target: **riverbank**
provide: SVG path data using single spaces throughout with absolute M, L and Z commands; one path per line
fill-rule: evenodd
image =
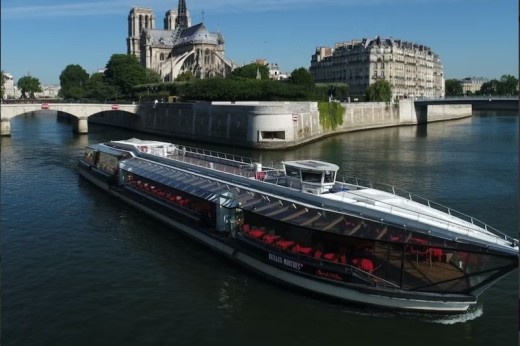
M 225 102 L 171 103 L 146 104 L 138 108 L 137 114 L 132 114 L 121 111 L 106 111 L 90 117 L 89 122 L 120 127 L 147 133 L 169 136 L 188 140 L 258 149 L 282 149 L 300 146 L 335 134 L 379 128 L 414 125 L 458 119 L 471 116 L 472 108 L 470 104 L 426 104 L 416 105 L 414 100 L 402 100 L 398 103 L 341 103 L 344 108 L 343 123 L 333 130 L 325 130 L 320 123 L 320 116 L 317 102 Z

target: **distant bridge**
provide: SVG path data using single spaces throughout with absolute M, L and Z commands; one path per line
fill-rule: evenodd
M 471 97 L 449 97 L 434 99 L 429 99 L 427 98 L 414 100 L 416 106 L 425 106 L 435 104 L 471 104 L 473 110 L 504 110 L 519 111 L 519 97 L 517 96 L 508 97 L 496 96 L 473 96 Z
M 93 115 L 103 112 L 112 111 L 121 111 L 134 114 L 138 114 L 139 110 L 143 105 L 127 104 L 87 104 L 75 103 L 71 104 L 61 103 L 44 103 L 40 104 L 2 104 L 0 115 L 0 136 L 10 136 L 11 132 L 10 120 L 14 117 L 24 114 L 39 111 L 56 111 L 66 113 L 72 116 L 73 122 L 73 131 L 81 134 L 88 133 L 88 118 Z

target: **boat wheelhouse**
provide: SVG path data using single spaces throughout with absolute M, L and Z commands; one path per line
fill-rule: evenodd
M 267 167 L 248 158 L 163 142 L 131 139 L 88 146 L 78 167 L 81 175 L 126 202 L 161 220 L 243 265 L 271 279 L 317 294 L 343 301 L 360 303 L 386 308 L 418 311 L 463 312 L 476 303 L 478 295 L 498 279 L 518 267 L 518 241 L 471 217 L 389 186 L 365 184 L 358 180 L 338 180 L 338 165 L 316 160 L 285 161 L 282 167 Z

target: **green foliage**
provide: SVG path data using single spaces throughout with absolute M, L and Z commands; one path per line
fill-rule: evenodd
M 378 79 L 375 83 L 371 84 L 367 89 L 366 94 L 366 100 L 369 102 L 390 102 L 392 95 L 392 86 L 387 80 L 383 79 Z
M 179 74 L 175 80 L 178 81 L 190 81 L 195 79 L 195 77 L 192 72 L 193 71 L 187 71 L 180 74 Z
M 499 86 L 500 82 L 498 80 L 494 79 L 494 80 L 489 81 L 482 84 L 480 91 L 481 94 L 486 95 L 498 95 Z
M 305 68 L 301 67 L 299 68 L 294 70 L 291 74 L 290 80 L 292 84 L 300 85 L 305 87 L 310 88 L 314 87 L 315 83 L 314 79 L 310 73 L 309 73 Z
M 518 79 L 511 75 L 503 75 L 500 80 L 494 79 L 490 81 L 483 83 L 480 90 L 479 94 L 484 95 L 491 95 L 495 96 L 502 95 L 516 95 L 518 92 Z
M 116 99 L 118 94 L 121 95 L 121 93 L 116 86 L 111 85 L 107 83 L 103 73 L 94 73 L 90 77 L 85 84 L 84 89 L 84 97 L 88 99 L 99 101 L 114 100 Z
M 339 126 L 343 124 L 343 116 L 346 109 L 338 102 L 318 102 L 318 107 L 320 120 L 320 124 L 324 131 L 332 130 L 333 132 Z
M 448 96 L 458 96 L 463 95 L 463 92 L 462 85 L 460 81 L 455 79 L 449 79 L 445 80 L 445 95 Z
M 265 65 L 254 63 L 250 63 L 252 64 L 245 65 L 237 68 L 233 70 L 231 74 L 231 78 L 240 79 L 238 78 L 249 79 L 257 79 L 257 74 L 260 73 L 261 79 L 269 79 L 269 68 Z
M 6 77 L 3 70 L 2 70 L 0 74 L 0 81 L 1 94 L 0 96 L 2 100 L 4 97 L 5 89 L 5 85 Z
M 116 86 L 121 93 L 123 97 L 130 97 L 133 87 L 142 84 L 157 82 L 157 80 L 149 80 L 153 78 L 151 73 L 146 70 L 140 63 L 134 55 L 120 54 L 113 54 L 106 66 L 105 76 L 108 83 L 113 86 Z
M 499 94 L 502 95 L 513 95 L 518 93 L 518 79 L 515 77 L 511 75 L 502 75 L 499 86 Z
M 135 98 L 141 101 L 152 101 L 156 99 L 160 100 L 162 99 L 167 100 L 169 96 L 179 96 L 180 91 L 180 87 L 187 82 L 161 82 L 157 83 L 143 84 L 136 86 L 132 89 L 133 94 Z
M 85 96 L 84 87 L 86 86 L 89 76 L 87 72 L 79 65 L 70 64 L 60 73 L 60 92 L 63 98 L 68 99 L 72 99 L 79 100 Z
M 349 96 L 349 87 L 347 84 L 343 83 L 336 83 L 332 85 L 332 95 L 334 99 L 342 101 L 347 99 Z
M 146 68 L 145 69 L 146 79 L 146 83 L 161 83 L 162 81 L 162 79 L 160 75 L 156 72 L 150 69 Z
M 266 101 L 307 100 L 308 96 L 305 88 L 276 81 L 268 80 L 244 79 L 232 79 L 212 78 L 214 79 L 195 80 L 182 86 L 179 90 L 180 96 L 185 100 L 224 101 Z
M 328 101 L 330 96 L 336 100 L 343 101 L 347 100 L 350 94 L 348 85 L 345 83 L 334 83 L 330 84 L 322 83 L 316 83 L 313 92 L 311 99 L 317 101 Z
M 28 93 L 30 98 L 35 98 L 34 93 L 38 92 L 42 92 L 42 89 L 40 84 L 39 79 L 36 78 L 31 76 L 24 76 L 19 79 L 17 84 L 19 89 L 20 89 L 22 96 L 22 98 L 28 98 Z

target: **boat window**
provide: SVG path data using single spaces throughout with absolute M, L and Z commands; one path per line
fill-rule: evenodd
M 89 163 L 94 164 L 95 154 L 95 150 L 91 148 L 87 147 L 85 150 L 84 156 L 84 160 Z
M 290 177 L 300 179 L 300 170 L 294 167 L 286 166 L 286 173 L 288 177 Z
M 103 170 L 111 174 L 115 173 L 117 171 L 118 165 L 118 161 L 117 157 L 111 155 L 103 152 L 100 152 L 98 163 L 97 165 L 99 169 Z
M 321 172 L 303 171 L 302 172 L 302 181 L 306 182 L 321 183 Z
M 327 183 L 331 183 L 335 181 L 334 177 L 335 173 L 336 172 L 330 171 L 325 171 L 324 176 L 324 182 Z

